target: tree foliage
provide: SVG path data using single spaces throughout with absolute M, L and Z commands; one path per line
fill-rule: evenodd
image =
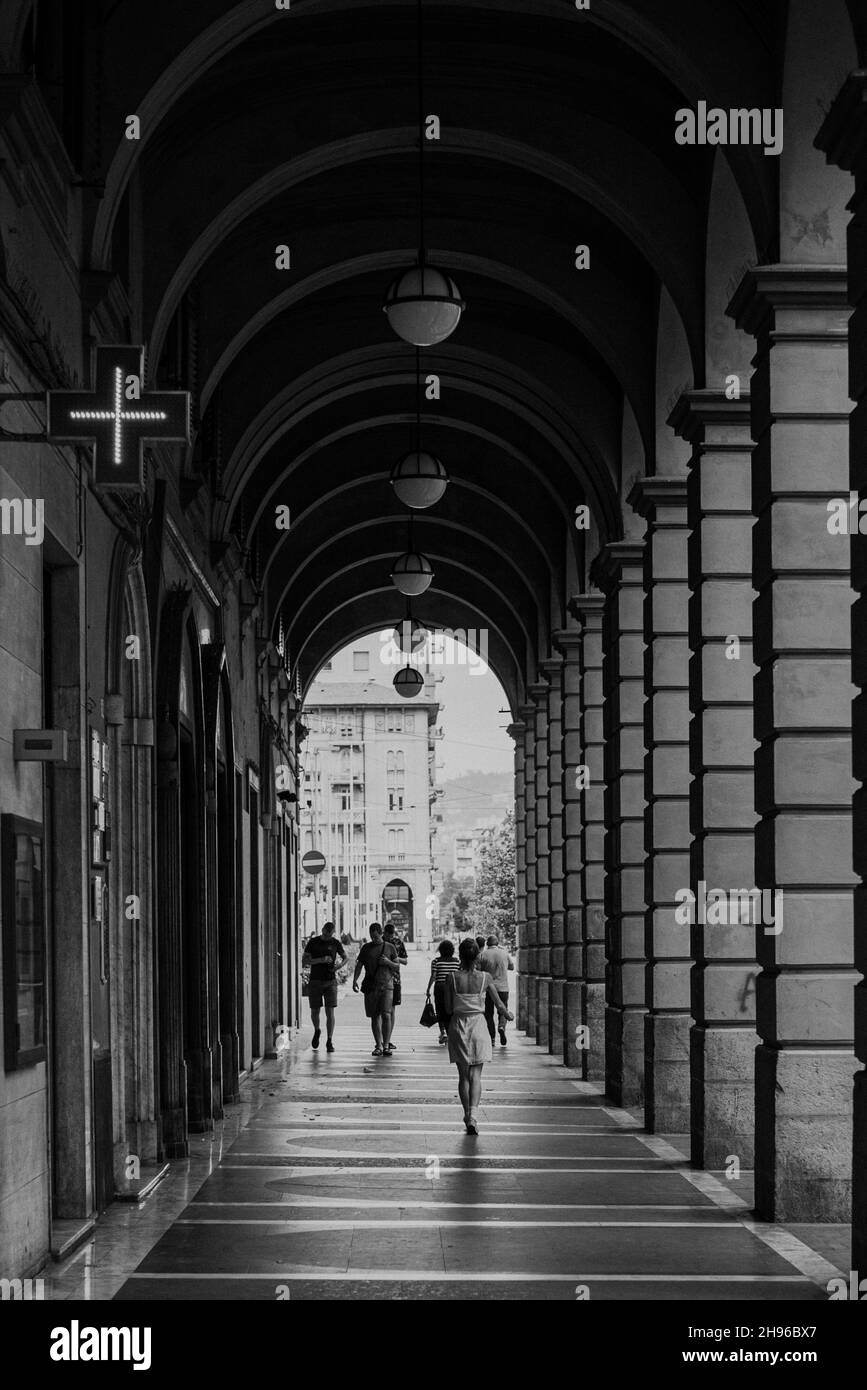
M 499 826 L 484 831 L 480 840 L 475 888 L 468 916 L 468 925 L 474 932 L 487 935 L 495 931 L 499 933 L 503 944 L 514 947 L 515 937 L 515 822 L 514 811 L 510 810 Z

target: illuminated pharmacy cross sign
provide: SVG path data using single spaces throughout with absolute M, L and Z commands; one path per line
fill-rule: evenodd
M 141 346 L 101 346 L 96 348 L 93 392 L 65 391 L 48 391 L 48 439 L 57 442 L 92 442 L 94 446 L 94 486 L 116 489 L 129 488 L 140 490 L 143 485 L 143 443 L 147 440 L 169 440 L 189 442 L 190 397 L 188 392 L 145 392 L 143 388 L 144 350 Z

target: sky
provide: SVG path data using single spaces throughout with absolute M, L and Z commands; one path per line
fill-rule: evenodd
M 514 742 L 505 731 L 512 718 L 506 710 L 506 696 L 495 675 L 486 667 L 444 663 L 433 668 L 443 679 L 437 686 L 437 695 L 443 707 L 437 721 L 445 735 L 437 746 L 438 780 L 442 782 L 470 771 L 512 773 L 514 769 Z

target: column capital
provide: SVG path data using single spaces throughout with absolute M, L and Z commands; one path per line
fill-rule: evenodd
M 702 445 L 705 441 L 705 433 L 708 427 L 750 427 L 751 416 L 749 391 L 743 391 L 739 399 L 734 400 L 727 397 L 724 389 L 687 390 L 681 394 L 666 422 L 677 435 L 693 445 Z
M 559 677 L 563 664 L 563 659 L 562 655 L 559 655 L 550 657 L 539 663 L 539 669 L 544 675 L 546 680 L 553 683 L 552 679 L 555 675 Z
M 862 68 L 849 74 L 834 100 L 814 142 L 815 146 L 827 155 L 828 162 L 850 172 L 862 161 L 867 160 L 867 69 Z
M 645 541 L 626 540 L 609 543 L 602 548 L 592 563 L 591 570 L 591 578 L 606 595 L 611 594 L 616 588 L 621 579 L 623 571 L 629 565 L 643 568 L 645 549 Z
M 585 592 L 572 596 L 569 600 L 567 606 L 569 612 L 584 628 L 595 627 L 601 627 L 605 604 L 604 594 L 598 593 Z
M 507 734 L 517 742 L 522 738 L 526 731 L 526 724 L 522 721 L 517 721 L 507 726 L 506 730 Z
M 687 476 L 666 476 L 660 475 L 641 478 L 634 485 L 627 498 L 629 505 L 640 515 L 650 522 L 666 520 L 674 521 L 675 517 L 667 518 L 661 515 L 662 509 L 669 508 L 678 511 L 686 508 L 687 498 Z
M 727 315 L 734 319 L 737 327 L 756 337 L 774 313 L 779 309 L 821 312 L 830 309 L 849 312 L 846 265 L 818 265 L 776 264 L 760 266 L 747 270 L 726 310 Z M 838 331 L 828 327 L 822 336 Z
M 525 703 L 517 707 L 517 712 L 521 717 L 521 722 L 526 732 L 530 727 L 535 728 L 535 722 L 536 708 L 534 704 L 530 703 Z
M 568 664 L 580 658 L 583 647 L 583 635 L 580 629 L 573 629 L 558 629 L 552 633 L 552 641 L 555 647 L 563 654 L 564 664 Z
M 533 701 L 540 703 L 543 699 L 546 700 L 549 692 L 549 685 L 547 681 L 539 681 L 527 686 L 527 693 Z

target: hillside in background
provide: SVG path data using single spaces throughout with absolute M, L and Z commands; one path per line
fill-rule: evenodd
M 470 831 L 477 826 L 491 826 L 499 824 L 514 802 L 514 779 L 511 773 L 468 772 L 458 777 L 445 780 L 441 785 L 444 794 L 438 799 L 437 806 L 443 817 L 438 834 L 439 866 L 445 873 L 453 868 L 453 842 L 456 834 Z

